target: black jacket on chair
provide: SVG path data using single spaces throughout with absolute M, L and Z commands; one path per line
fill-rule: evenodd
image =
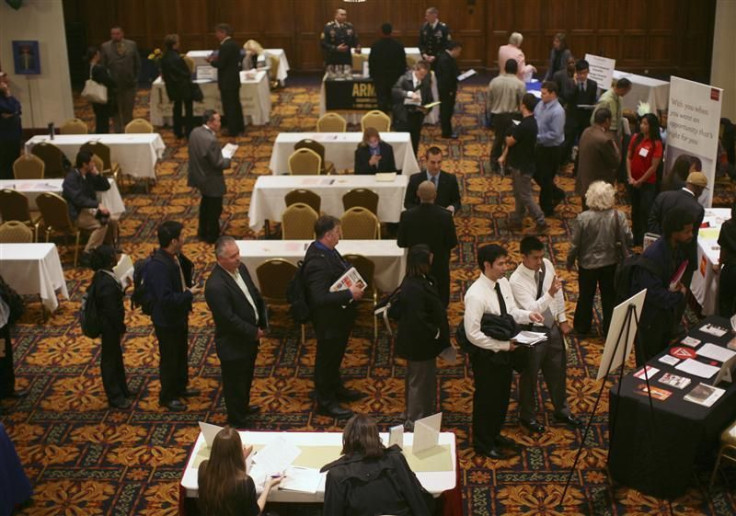
M 192 86 L 191 73 L 186 63 L 176 50 L 171 49 L 166 51 L 161 60 L 160 65 L 167 94 L 171 101 L 192 100 Z
M 371 155 L 369 146 L 361 143 L 356 149 L 355 154 L 354 174 L 375 174 L 379 172 L 397 172 L 392 146 L 384 141 L 380 141 L 379 146 L 381 158 L 377 166 L 371 166 L 369 163 Z
M 453 175 L 444 171 L 440 171 L 437 187 L 437 195 L 435 204 L 443 208 L 452 205 L 455 207 L 455 213 L 459 212 L 461 208 L 461 200 L 457 178 Z M 417 192 L 420 183 L 427 180 L 427 171 L 421 171 L 411 175 L 408 184 L 404 202 L 404 207 L 408 209 L 420 204 Z
M 241 263 L 238 270 L 258 310 L 258 321 L 256 325 L 256 315 L 253 308 L 236 282 L 225 269 L 218 265 L 215 266 L 205 285 L 205 297 L 207 304 L 212 312 L 215 325 L 215 342 L 218 356 L 222 361 L 243 359 L 247 357 L 246 350 L 248 346 L 258 346 L 257 332 L 259 328 L 266 328 L 268 322 L 265 304 L 246 267 Z
M 107 179 L 100 174 L 96 175 L 89 173 L 85 177 L 76 169 L 72 169 L 66 176 L 62 184 L 62 196 L 67 201 L 69 214 L 72 220 L 76 220 L 83 209 L 98 208 L 99 202 L 96 196 L 96 191 L 105 191 L 110 189 L 110 185 Z
M 240 69 L 241 57 L 240 53 L 241 47 L 231 38 L 225 41 L 220 45 L 217 58 L 211 62 L 211 65 L 218 69 L 218 85 L 220 90 L 239 90 L 241 85 L 240 80 Z
M 444 349 L 450 345 L 449 334 L 449 326 L 445 306 L 435 285 L 427 277 L 405 277 L 401 285 L 400 295 L 401 315 L 399 321 L 396 342 L 396 351 L 399 356 L 408 360 L 420 361 L 429 360 L 435 357 Z

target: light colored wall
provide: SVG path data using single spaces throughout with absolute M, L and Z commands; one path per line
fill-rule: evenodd
M 58 126 L 68 119 L 74 116 L 72 95 L 69 71 L 62 0 L 24 0 L 20 9 L 16 11 L 4 1 L 0 1 L 0 59 L 3 71 L 9 74 L 12 94 L 21 101 L 23 113 L 22 122 L 24 128 L 45 128 L 49 122 L 53 122 Z M 38 40 L 39 44 L 41 74 L 33 76 L 15 75 L 12 51 L 12 40 Z
M 736 24 L 736 0 L 717 0 L 711 72 L 711 85 L 723 88 L 724 92 L 722 103 L 722 116 L 736 122 L 736 36 L 733 31 Z

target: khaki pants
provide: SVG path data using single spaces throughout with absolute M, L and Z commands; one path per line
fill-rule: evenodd
M 78 228 L 91 231 L 91 234 L 85 247 L 84 252 L 90 252 L 104 243 L 113 245 L 117 241 L 118 229 L 118 225 L 117 220 L 110 218 L 107 224 L 103 225 L 100 222 L 94 215 L 87 210 L 83 210 L 79 215 L 76 223 Z

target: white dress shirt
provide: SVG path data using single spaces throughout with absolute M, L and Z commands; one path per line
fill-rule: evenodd
M 537 300 L 538 284 L 534 270 L 527 268 L 522 262 L 511 276 L 509 281 L 515 300 L 521 308 L 545 315 L 545 322 L 547 322 L 547 309 L 551 312 L 552 322 L 565 322 L 566 318 L 563 291 L 559 288 L 554 297 L 549 295 L 549 289 L 555 276 L 555 268 L 547 258 L 543 258 L 545 272 L 542 287 L 543 295 Z
M 510 341 L 502 341 L 494 339 L 482 333 L 481 328 L 481 319 L 485 313 L 500 315 L 501 312 L 495 287 L 498 282 L 506 307 L 507 313 L 511 315 L 517 323 L 526 324 L 530 323 L 529 316 L 530 312 L 517 307 L 509 282 L 504 276 L 496 282 L 488 278 L 485 274 L 481 273 L 479 277 L 467 290 L 464 300 L 465 304 L 464 325 L 466 336 L 473 345 L 496 352 L 501 351 L 508 351 L 510 347 Z
M 257 325 L 259 321 L 259 317 L 258 310 L 255 303 L 253 298 L 240 274 L 238 269 L 235 270 L 235 273 L 231 273 L 223 268 L 233 279 L 242 291 L 253 310 L 255 315 L 255 324 Z

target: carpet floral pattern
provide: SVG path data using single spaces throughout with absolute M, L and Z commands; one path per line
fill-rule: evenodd
M 130 386 L 138 392 L 131 411 L 109 410 L 102 387 L 99 369 L 100 342 L 83 337 L 76 318 L 80 300 L 91 278 L 91 271 L 71 267 L 72 247 L 60 239 L 58 244 L 71 297 L 43 324 L 40 303 L 32 301 L 14 335 L 17 387 L 30 390 L 23 400 L 2 402 L 3 420 L 34 487 L 33 503 L 21 512 L 30 515 L 93 515 L 100 514 L 177 515 L 180 479 L 200 420 L 223 425 L 225 416 L 211 317 L 201 295 L 197 297 L 190 319 L 189 344 L 190 386 L 201 389 L 202 395 L 188 400 L 188 411 L 174 414 L 158 408 L 158 351 L 150 320 L 138 312 L 127 311 L 124 356 Z M 551 404 L 544 387 L 539 401 L 544 404 L 546 433 L 532 438 L 519 428 L 516 381 L 504 433 L 526 446 L 520 456 L 495 462 L 476 455 L 471 448 L 472 373 L 466 359 L 456 365 L 439 364 L 439 394 L 445 429 L 456 432 L 465 515 L 527 514 L 733 514 L 736 510 L 736 471 L 725 466 L 713 490 L 706 488 L 713 458 L 708 456 L 699 466 L 690 491 L 670 504 L 612 483 L 606 473 L 608 396 L 604 396 L 586 443 L 582 443 L 582 432 L 569 430 L 551 422 Z M 452 260 L 451 326 L 461 320 L 463 291 L 478 275 L 475 254 L 476 246 L 494 241 L 507 245 L 517 263 L 520 234 L 507 231 L 513 200 L 510 179 L 491 174 L 488 162 L 493 133 L 481 127 L 484 87 L 472 86 L 461 89 L 455 122 L 461 131 L 460 140 L 439 140 L 439 127 L 424 127 L 422 149 L 436 143 L 446 154 L 444 168 L 460 179 L 464 206 L 456 221 L 459 243 Z M 284 311 L 275 308 L 273 331 L 262 341 L 251 400 L 264 409 L 253 421 L 253 430 L 341 431 L 341 426 L 330 418 L 316 415 L 309 395 L 315 355 L 314 334 L 302 346 Z M 121 221 L 122 247 L 136 259 L 146 256 L 155 246 L 156 227 L 166 218 L 184 221 L 185 253 L 193 259 L 198 274 L 206 278 L 215 261 L 211 247 L 195 240 L 199 196 L 186 186 L 187 146 L 175 140 L 170 129 L 160 129 L 168 149 L 157 168 L 158 180 L 147 195 L 142 184 L 122 185 L 127 211 Z M 250 127 L 237 141 L 236 167 L 228 173 L 223 223 L 227 233 L 241 239 L 264 238 L 248 228 L 247 211 L 254 183 L 258 175 L 267 174 L 271 148 L 278 132 L 312 130 L 320 111 L 317 86 L 290 86 L 272 93 L 271 123 L 264 127 Z M 373 415 L 384 429 L 399 422 L 403 408 L 405 363 L 394 356 L 393 343 L 384 330 L 373 343 L 370 312 L 363 311 L 342 368 L 349 385 L 368 394 L 351 408 Z M 603 338 L 568 338 L 568 393 L 572 412 L 588 420 L 600 385 L 594 378 L 601 355 Z M 568 193 L 543 240 L 563 282 L 568 314 L 571 319 L 577 296 L 577 276 L 564 270 L 572 222 L 582 203 L 573 193 L 574 179 L 568 170 L 557 181 Z M 561 494 L 578 447 L 586 446 L 562 507 Z M 724 179 L 717 185 L 715 206 L 729 205 L 734 188 Z M 148 117 L 148 91 L 140 91 L 135 116 Z M 92 112 L 83 101 L 76 100 L 76 113 L 92 126 Z M 598 306 L 593 327 L 600 328 Z M 530 220 L 522 233 L 533 234 Z

